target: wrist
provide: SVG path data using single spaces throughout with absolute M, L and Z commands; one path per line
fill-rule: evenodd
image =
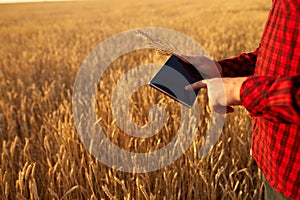
M 228 106 L 240 105 L 241 103 L 240 91 L 243 84 L 246 79 L 246 77 L 238 77 L 236 78 L 223 78 L 224 83 L 226 83 L 225 86 L 226 84 L 225 88 L 227 88 L 226 90 L 227 102 Z
M 241 103 L 241 99 L 240 94 L 241 88 L 243 84 L 247 78 L 248 77 L 238 77 L 237 79 L 236 77 L 235 86 L 234 84 L 235 90 L 234 88 L 235 96 L 234 94 L 236 103 L 238 105 L 242 104 Z

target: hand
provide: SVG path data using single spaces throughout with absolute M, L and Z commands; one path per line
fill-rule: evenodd
M 218 78 L 208 79 L 196 82 L 190 85 L 186 86 L 186 90 L 193 90 L 203 88 L 207 88 L 208 92 L 209 106 L 213 111 L 224 114 L 225 113 L 230 113 L 234 111 L 234 110 L 231 106 L 239 105 L 241 104 L 240 95 L 240 90 L 242 85 L 247 78 L 248 77 L 240 77 L 236 78 Z
M 205 78 L 211 78 L 222 77 L 222 69 L 219 63 L 215 61 L 214 61 L 209 58 L 205 56 L 201 56 L 195 55 L 191 56 L 183 55 L 176 54 L 176 56 L 180 58 L 183 61 L 191 64 L 195 66 L 199 72 L 205 76 Z

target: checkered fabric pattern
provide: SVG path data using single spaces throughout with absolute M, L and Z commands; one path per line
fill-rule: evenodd
M 262 170 L 271 186 L 277 191 L 288 197 L 295 199 L 300 199 L 300 0 L 273 0 L 273 5 L 258 49 L 251 53 L 245 53 L 233 58 L 219 61 L 222 67 L 224 77 L 229 77 L 248 76 L 241 89 L 241 100 L 242 104 L 249 112 L 253 119 L 253 129 L 252 148 L 253 156 L 259 168 Z

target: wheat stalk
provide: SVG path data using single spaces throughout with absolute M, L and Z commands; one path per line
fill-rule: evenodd
M 181 54 L 179 50 L 173 45 L 172 46 L 172 42 L 166 40 L 164 41 L 159 38 L 158 37 L 145 32 L 141 30 L 137 30 L 137 36 L 144 38 L 148 43 L 150 47 L 151 48 L 161 55 L 165 56 L 169 56 L 173 54 Z

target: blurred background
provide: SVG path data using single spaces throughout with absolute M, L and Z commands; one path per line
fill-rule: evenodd
M 0 6 L 0 149 L 1 156 L 0 165 L 0 194 L 3 199 L 261 199 L 263 188 L 261 176 L 251 157 L 251 120 L 246 110 L 238 107 L 234 113 L 227 115 L 225 125 L 220 140 L 208 156 L 198 159 L 197 155 L 209 121 L 210 113 L 205 104 L 206 94 L 203 90 L 198 98 L 202 102 L 201 111 L 203 117 L 199 123 L 197 137 L 187 152 L 172 164 L 157 171 L 141 174 L 125 173 L 107 167 L 90 155 L 81 143 L 74 125 L 71 108 L 72 91 L 76 74 L 82 62 L 97 45 L 109 37 L 126 30 L 144 27 L 162 27 L 176 30 L 192 38 L 202 45 L 212 58 L 218 60 L 254 50 L 258 46 L 271 3 L 271 1 L 251 0 L 247 1 L 233 0 L 142 0 L 138 1 L 130 0 L 68 1 L 52 2 L 48 1 L 38 2 L 14 3 L 2 0 Z M 176 132 L 180 118 L 178 114 L 179 104 L 146 86 L 131 96 L 131 112 L 137 124 L 147 124 L 147 109 L 154 103 L 159 103 L 168 110 L 170 122 L 158 135 L 147 140 L 130 137 L 116 127 L 111 111 L 109 94 L 120 76 L 132 67 L 151 62 L 163 62 L 167 59 L 153 50 L 139 50 L 123 56 L 116 60 L 100 82 L 97 92 L 97 116 L 102 119 L 100 124 L 106 131 L 108 137 L 116 144 L 129 151 L 153 151 L 168 143 Z

